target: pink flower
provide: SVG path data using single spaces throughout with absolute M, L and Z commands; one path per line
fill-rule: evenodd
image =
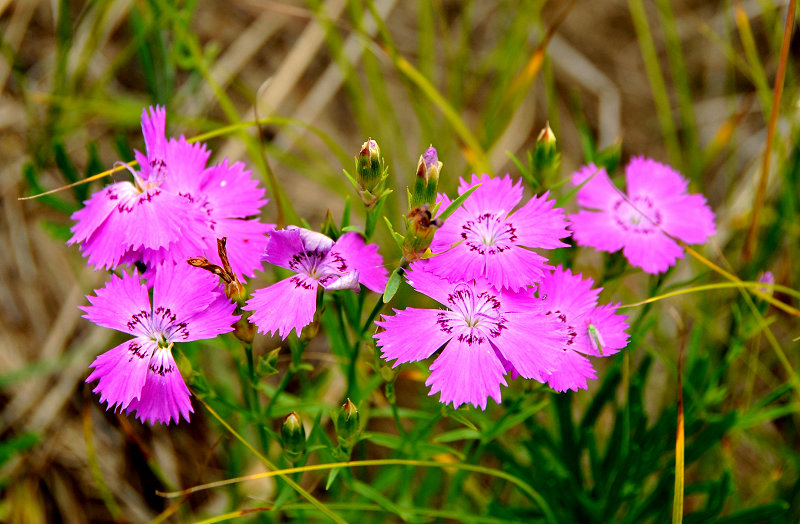
M 136 271 L 131 275 L 123 273 L 122 279 L 114 274 L 104 288 L 95 291 L 95 296 L 87 296 L 92 305 L 81 307 L 86 313 L 83 317 L 99 325 L 128 333 L 135 337 L 98 356 L 90 367 L 95 368 L 86 381 L 100 380 L 93 392 L 101 394 L 101 402 L 108 402 L 108 408 L 117 408 L 135 413 L 140 420 L 168 424 L 174 419 L 177 424 L 181 416 L 188 421 L 192 408 L 189 398 L 190 394 L 177 368 L 171 352 L 174 343 L 211 338 L 233 330 L 232 326 L 239 317 L 232 314 L 235 307 L 219 288 L 217 276 L 183 264 L 175 266 L 167 263 L 155 272 L 152 306 L 146 285 L 140 283 L 140 277 Z
M 619 305 L 598 305 L 598 297 L 602 288 L 592 288 L 593 283 L 592 279 L 583 279 L 579 273 L 575 275 L 559 266 L 554 271 L 547 274 L 539 285 L 538 293 L 546 310 L 546 315 L 556 318 L 566 328 L 568 335 L 566 342 L 563 347 L 564 357 L 560 362 L 560 366 L 546 378 L 549 386 L 557 391 L 587 389 L 587 380 L 596 378 L 591 362 L 584 355 L 599 357 L 606 357 L 616 353 L 627 345 L 628 336 L 624 331 L 629 327 L 625 320 L 627 316 L 615 313 Z
M 664 272 L 683 256 L 683 250 L 670 236 L 693 245 L 703 243 L 715 233 L 714 215 L 701 194 L 687 194 L 687 180 L 668 166 L 643 157 L 635 157 L 625 168 L 628 196 L 623 194 L 613 186 L 605 170 L 590 164 L 572 175 L 572 183 L 577 186 L 590 178 L 577 194 L 579 205 L 595 211 L 583 210 L 569 217 L 577 244 L 611 252 L 622 249 L 624 255 L 632 265 L 642 268 L 646 272 L 655 274 Z
M 216 238 L 227 236 L 231 267 L 241 276 L 253 276 L 255 269 L 261 269 L 260 257 L 267 242 L 266 234 L 272 226 L 243 218 L 258 214 L 265 203 L 263 188 L 259 188 L 242 163 L 228 164 L 227 160 L 221 164 L 206 168 L 210 153 L 202 144 L 190 144 L 183 138 L 165 138 L 166 113 L 163 107 L 143 111 L 142 126 L 147 155 L 134 151 L 140 167 L 138 172 L 130 169 L 134 180 L 115 183 L 95 193 L 72 217 L 76 222 L 69 244 L 79 243 L 90 264 L 98 268 L 112 269 L 123 263 L 144 262 L 150 275 L 157 265 L 165 262 L 182 263 L 189 257 L 204 256 L 217 263 Z
M 459 195 L 478 183 L 482 184 L 444 224 L 434 235 L 431 250 L 438 254 L 426 261 L 426 269 L 453 282 L 485 278 L 495 287 L 515 291 L 538 282 L 549 265 L 546 258 L 531 250 L 535 248 L 550 249 L 567 246 L 558 239 L 569 236 L 563 210 L 553 207 L 555 201 L 547 200 L 548 194 L 532 198 L 518 210 L 512 211 L 522 198 L 522 186 L 520 181 L 513 185 L 510 177 L 494 178 L 473 175 L 471 183 L 461 180 Z
M 358 291 L 360 283 L 377 293 L 382 293 L 388 279 L 388 271 L 384 268 L 376 244 L 366 245 L 358 233 L 345 233 L 335 242 L 323 234 L 291 226 L 286 229 L 272 232 L 262 259 L 298 273 L 271 286 L 255 291 L 243 310 L 254 311 L 250 319 L 264 334 L 276 332 L 285 339 L 294 329 L 299 336 L 301 329 L 312 322 L 316 308 L 317 291 L 319 287 L 329 290 L 351 289 Z
M 559 368 L 567 338 L 565 327 L 555 316 L 545 314 L 541 301 L 534 298 L 530 290 L 517 293 L 506 290 L 499 291 L 482 278 L 467 282 L 452 283 L 423 269 L 419 263 L 415 263 L 407 274 L 408 281 L 416 290 L 433 298 L 448 309 L 425 309 L 407 308 L 376 322 L 382 329 L 374 336 L 385 360 L 396 360 L 394 365 L 426 359 L 442 346 L 442 351 L 430 367 L 431 373 L 425 384 L 431 386 L 430 396 L 440 391 L 440 401 L 445 404 L 452 403 L 455 408 L 466 403 L 485 409 L 488 397 L 501 402 L 500 386 L 505 384 L 506 364 L 510 364 L 519 375 L 543 382 Z

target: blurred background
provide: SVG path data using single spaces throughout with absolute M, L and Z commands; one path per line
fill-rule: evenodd
M 196 521 L 274 500 L 276 484 L 266 479 L 176 500 L 156 496 L 155 489 L 176 489 L 264 469 L 196 403 L 192 423 L 166 428 L 105 411 L 84 381 L 93 358 L 113 345 L 117 335 L 83 320 L 77 308 L 108 276 L 88 269 L 76 246 L 67 247 L 71 213 L 109 178 L 33 200 L 17 200 L 106 170 L 144 146 L 139 125 L 142 107 L 160 103 L 168 108 L 168 137 L 222 131 L 207 140 L 215 163 L 226 157 L 245 161 L 269 190 L 264 220 L 276 222 L 275 199 L 285 199 L 294 210 L 286 219 L 319 227 L 328 211 L 339 218 L 347 196 L 359 203 L 342 173 L 368 136 L 379 141 L 397 195 L 384 210 L 399 225 L 418 156 L 432 143 L 444 164 L 439 188 L 453 194 L 459 177 L 482 171 L 519 176 L 512 155 L 524 165 L 540 131 L 549 121 L 562 156 L 561 173 L 531 190 L 539 194 L 589 160 L 625 164 L 632 155 L 644 155 L 672 165 L 690 179 L 690 191 L 704 193 L 717 215 L 717 235 L 701 251 L 718 265 L 750 281 L 769 269 L 778 285 L 796 286 L 800 161 L 798 150 L 798 37 L 792 37 L 755 247 L 749 258 L 741 255 L 758 193 L 788 2 L 767 0 L 425 1 L 310 0 L 306 1 L 0 0 L 0 507 L 0 522 Z M 679 347 L 683 347 L 687 437 L 686 512 L 698 522 L 798 522 L 800 512 L 796 319 L 731 288 L 687 295 L 630 311 L 633 337 L 625 362 L 603 363 L 588 393 L 554 396 L 517 386 L 510 407 L 493 407 L 477 419 L 490 427 L 507 414 L 521 414 L 507 434 L 471 440 L 451 417 L 417 434 L 420 441 L 446 443 L 471 461 L 523 475 L 549 500 L 562 522 L 663 521 L 671 515 Z M 347 503 L 347 520 L 532 520 L 544 518 L 497 479 L 467 479 L 439 470 L 420 486 L 410 481 L 428 473 L 407 471 L 396 486 L 379 471 L 363 471 L 362 481 L 382 493 L 325 491 L 324 475 L 304 476 L 301 483 L 322 499 Z M 612 256 L 581 250 L 571 264 L 604 284 L 606 301 L 629 303 L 644 299 L 665 282 L 627 268 Z M 305 425 L 324 427 L 347 387 L 325 347 L 315 345 L 309 357 L 320 383 L 297 398 L 314 398 Z M 428 411 L 441 409 L 425 395 L 424 374 L 408 372 L 397 378 L 398 398 L 412 433 Z M 695 260 L 684 260 L 668 277 L 670 286 L 724 281 Z M 359 458 L 436 455 L 436 451 L 405 450 L 385 442 L 364 444 Z M 379 420 L 380 397 L 360 399 L 377 410 L 367 429 L 397 436 L 388 420 Z M 193 355 L 205 364 L 228 366 L 240 356 L 220 343 L 218 356 Z M 257 520 L 325 519 L 310 512 L 248 517 Z M 277 347 L 280 341 L 258 338 L 257 356 Z M 237 378 L 232 370 L 209 379 L 220 388 Z M 431 511 L 403 513 L 391 509 L 396 501 Z M 528 410 L 531 399 L 548 399 L 549 407 Z M 400 258 L 385 241 L 387 265 Z M 797 299 L 781 291 L 776 296 L 788 304 Z M 464 500 L 463 513 L 445 513 Z M 373 504 L 359 514 L 357 504 Z

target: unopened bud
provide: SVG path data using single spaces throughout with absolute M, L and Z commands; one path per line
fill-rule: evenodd
M 402 251 L 404 258 L 410 262 L 420 259 L 431 244 L 436 229 L 442 225 L 441 219 L 433 219 L 428 203 L 410 210 L 407 219 L 407 228 Z
M 537 144 L 542 144 L 549 145 L 555 148 L 556 139 L 555 135 L 549 125 L 548 121 L 545 126 L 540 133 L 537 138 Z
M 538 135 L 533 154 L 533 167 L 541 174 L 548 174 L 556 169 L 558 165 L 559 159 L 556 149 L 556 138 L 548 122 L 545 127 Z
M 242 317 L 233 325 L 234 329 L 233 334 L 240 340 L 247 344 L 251 344 L 255 336 L 256 330 L 255 325 L 249 322 L 247 318 Z
M 414 185 L 414 189 L 411 195 L 410 207 L 417 207 L 425 204 L 432 205 L 435 203 L 439 177 L 443 164 L 438 159 L 438 155 L 435 148 L 431 146 L 421 155 L 418 163 L 415 181 Z
M 226 296 L 235 301 L 240 303 L 244 302 L 247 297 L 246 291 L 242 283 L 237 280 L 234 280 L 225 284 L 225 290 Z
M 354 438 L 357 434 L 359 430 L 359 422 L 360 418 L 359 413 L 354 403 L 348 398 L 341 408 L 338 414 L 336 431 L 341 443 L 350 446 Z
M 379 195 L 379 187 L 385 178 L 384 162 L 380 155 L 380 149 L 376 141 L 371 138 L 363 144 L 361 149 L 357 158 L 357 180 L 359 193 L 364 203 L 367 207 L 371 207 L 377 202 Z
M 288 459 L 293 463 L 300 459 L 305 454 L 306 448 L 306 434 L 301 419 L 295 412 L 291 412 L 286 416 L 281 427 L 281 440 L 284 451 Z
M 769 271 L 765 271 L 759 276 L 757 280 L 759 283 L 768 284 L 769 286 L 760 287 L 756 288 L 763 293 L 767 294 L 772 296 L 773 292 L 773 288 L 772 287 L 775 283 L 775 279 L 773 274 Z

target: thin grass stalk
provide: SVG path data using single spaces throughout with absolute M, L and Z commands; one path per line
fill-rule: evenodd
M 636 307 L 681 295 L 712 290 L 737 288 L 756 289 L 762 288 L 779 291 L 800 298 L 800 292 L 788 287 L 779 285 L 762 283 L 755 281 L 736 281 L 701 285 L 680 289 L 662 294 L 640 301 L 619 306 L 619 309 L 630 308 Z
M 696 180 L 700 173 L 701 162 L 702 158 L 699 152 L 699 142 L 692 95 L 677 26 L 670 0 L 656 0 L 657 7 L 665 37 L 667 56 L 675 88 L 682 133 L 684 139 L 683 143 L 688 161 L 685 166 L 690 179 Z
M 774 138 L 777 125 L 778 115 L 788 60 L 788 55 L 792 32 L 794 25 L 796 0 L 790 0 L 786 19 L 779 63 L 775 81 L 771 111 L 761 171 L 751 220 L 746 241 L 743 250 L 743 257 L 746 261 L 750 260 L 756 247 L 757 237 L 758 221 L 761 209 L 763 207 L 768 179 Z
M 671 110 L 669 98 L 664 79 L 660 66 L 654 42 L 642 0 L 628 0 L 629 7 L 650 85 L 667 151 L 672 165 L 682 172 L 683 160 L 676 129 Z
M 734 17 L 744 51 L 746 60 L 749 66 L 751 79 L 756 87 L 756 92 L 761 104 L 765 120 L 768 122 L 767 118 L 771 111 L 771 100 L 767 77 L 759 56 L 751 26 L 746 12 L 738 0 L 734 6 Z
M 674 473 L 675 477 L 673 502 L 672 509 L 672 524 L 682 524 L 684 505 L 684 496 L 685 474 L 684 466 L 685 450 L 683 387 L 682 377 L 685 342 L 685 336 L 681 343 L 679 351 L 677 373 L 677 393 L 678 397 L 677 402 L 677 428 L 675 450 L 675 469 Z
M 448 101 L 424 75 L 407 60 L 398 53 L 390 38 L 388 30 L 376 9 L 374 2 L 370 0 L 368 6 L 379 27 L 379 33 L 384 40 L 384 44 L 380 48 L 392 61 L 396 69 L 417 87 L 442 113 L 445 118 L 462 141 L 463 147 L 462 152 L 465 158 L 475 172 L 492 174 L 487 155 L 478 140 L 458 113 Z
M 283 477 L 290 474 L 317 471 L 325 471 L 337 468 L 345 468 L 398 465 L 409 466 L 460 469 L 504 479 L 513 484 L 539 504 L 540 508 L 545 515 L 547 521 L 553 523 L 558 522 L 546 501 L 531 486 L 521 479 L 503 471 L 481 466 L 456 462 L 441 462 L 425 460 L 399 459 L 375 459 L 373 460 L 350 461 L 322 464 L 318 464 L 270 471 L 262 473 L 212 482 L 173 492 L 157 492 L 161 497 L 172 498 L 182 496 L 205 490 L 248 481 L 278 476 Z M 247 443 L 248 448 L 255 449 Z M 241 437 L 236 435 L 241 441 Z M 218 419 L 226 425 L 222 420 Z

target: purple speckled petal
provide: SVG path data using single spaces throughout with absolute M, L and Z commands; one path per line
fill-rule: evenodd
M 119 407 L 125 410 L 134 399 L 141 397 L 151 356 L 157 347 L 155 341 L 142 337 L 138 337 L 121 344 L 98 356 L 90 366 L 95 369 L 86 380 L 87 383 L 100 379 L 93 392 L 101 394 L 100 403 L 108 402 L 107 409 Z
M 447 332 L 437 323 L 441 310 L 408 308 L 400 311 L 396 310 L 394 316 L 384 316 L 382 320 L 375 322 L 379 327 L 384 328 L 374 335 L 378 345 L 381 349 L 383 358 L 388 361 L 396 359 L 393 368 L 402 363 L 424 360 L 429 357 L 453 336 Z
M 492 341 L 493 345 L 497 348 L 506 360 L 510 362 L 518 374 L 526 378 L 542 381 L 548 375 L 558 368 L 558 363 L 562 357 L 565 344 L 567 340 L 565 328 L 551 315 L 547 317 L 537 301 L 528 313 L 505 313 L 508 328 Z
M 95 290 L 95 296 L 87 296 L 91 306 L 78 306 L 86 313 L 83 317 L 98 325 L 136 335 L 145 335 L 141 324 L 135 319 L 151 313 L 150 300 L 146 286 L 140 282 L 138 272 L 134 271 L 133 276 L 123 272 L 121 277 L 112 274 L 109 280 L 103 288 Z
M 530 248 L 536 248 L 553 249 L 568 246 L 559 239 L 570 236 L 571 232 L 567 228 L 567 223 L 563 209 L 555 207 L 555 200 L 548 200 L 549 192 L 540 196 L 531 198 L 528 202 L 510 216 L 509 221 L 514 226 L 518 244 Z
M 266 288 L 260 289 L 254 292 L 252 297 L 242 309 L 253 312 L 249 320 L 257 326 L 259 331 L 265 334 L 277 333 L 285 340 L 294 328 L 298 337 L 303 327 L 312 322 L 316 308 L 316 297 L 318 284 L 315 280 L 299 275 L 295 275 Z
M 150 362 L 140 397 L 132 401 L 128 406 L 126 412 L 135 414 L 143 422 L 169 424 L 174 420 L 177 424 L 182 416 L 188 422 L 189 416 L 193 411 L 189 397 L 190 393 L 180 373 L 169 349 L 159 349 L 155 350 Z

